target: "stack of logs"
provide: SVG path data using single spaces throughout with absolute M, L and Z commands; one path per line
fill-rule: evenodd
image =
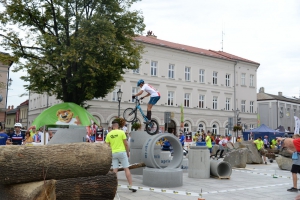
M 59 200 L 88 199 L 86 200 L 114 199 L 117 189 L 117 178 L 115 173 L 109 171 L 111 167 L 112 156 L 110 146 L 99 143 L 75 143 L 71 144 L 63 144 L 40 146 L 0 146 L 0 199 L 11 200 Z

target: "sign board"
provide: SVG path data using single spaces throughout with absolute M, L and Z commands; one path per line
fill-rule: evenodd
M 188 132 L 188 134 L 187 132 L 185 138 L 186 142 L 192 142 L 192 132 Z
M 96 141 L 103 141 L 104 139 L 104 138 L 103 135 L 104 137 L 103 132 L 104 132 L 102 128 L 100 131 L 99 127 L 96 132 Z

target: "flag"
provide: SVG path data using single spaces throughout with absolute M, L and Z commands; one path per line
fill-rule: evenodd
M 299 134 L 300 122 L 298 117 L 296 116 L 294 116 L 295 122 L 295 127 L 294 134 Z
M 180 126 L 183 130 L 184 124 L 184 117 L 183 110 L 183 106 L 181 103 L 181 125 Z
M 260 115 L 258 113 L 257 118 L 257 127 L 260 127 L 260 122 L 261 124 L 260 119 Z

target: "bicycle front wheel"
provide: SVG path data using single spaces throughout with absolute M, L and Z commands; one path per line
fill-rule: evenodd
M 157 121 L 153 120 L 152 119 L 148 125 L 146 125 L 146 132 L 150 135 L 154 135 L 158 132 L 159 126 Z
M 125 110 L 123 114 L 123 118 L 128 122 L 133 122 L 136 118 L 136 113 L 134 109 L 132 108 L 129 108 L 125 109 Z

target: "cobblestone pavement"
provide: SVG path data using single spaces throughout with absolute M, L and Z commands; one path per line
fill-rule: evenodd
M 124 172 L 118 172 L 118 181 L 119 185 L 115 199 L 116 200 L 176 200 L 197 200 L 201 197 L 206 200 L 248 200 L 252 199 L 259 200 L 294 200 L 295 198 L 300 192 L 288 192 L 287 189 L 293 186 L 292 185 L 291 173 L 288 171 L 280 170 L 276 162 L 273 163 L 253 165 L 254 164 L 247 164 L 246 168 L 233 169 L 230 179 L 215 179 L 217 178 L 201 179 L 189 178 L 187 170 L 183 172 L 183 186 L 174 188 L 153 188 L 143 185 L 143 175 L 133 175 L 133 187 L 138 189 L 137 193 L 133 193 L 126 188 L 127 182 Z M 298 186 L 300 189 L 300 182 Z

